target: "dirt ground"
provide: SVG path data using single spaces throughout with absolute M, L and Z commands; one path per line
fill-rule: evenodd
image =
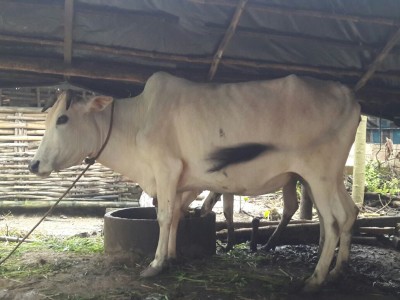
M 27 267 L 47 270 L 21 279 L 0 278 L 0 299 L 23 299 L 29 300 L 46 299 L 140 299 L 155 300 L 178 299 L 360 299 L 400 299 L 400 252 L 391 248 L 356 245 L 352 246 L 350 263 L 344 274 L 338 282 L 325 284 L 319 293 L 312 295 L 301 293 L 302 280 L 311 274 L 317 262 L 318 247 L 314 245 L 281 246 L 268 253 L 249 253 L 247 245 L 241 245 L 228 253 L 220 251 L 212 257 L 184 262 L 172 265 L 168 270 L 156 278 L 144 279 L 139 278 L 139 274 L 151 260 L 151 257 L 114 257 L 103 254 L 76 254 L 68 252 L 56 252 L 51 249 L 46 249 L 39 252 L 27 252 L 13 259 Z M 69 236 L 77 235 L 85 236 L 89 239 L 102 233 L 103 217 L 91 218 L 55 215 L 48 218 L 36 231 L 32 238 L 37 238 L 42 235 Z M 10 233 L 29 230 L 41 216 L 15 216 L 9 215 L 0 217 L 0 231 L 6 230 Z M 251 212 L 244 210 L 235 214 L 235 220 L 246 220 L 253 216 Z M 222 214 L 218 212 L 217 219 L 223 219 Z
M 140 279 L 138 275 L 150 260 L 134 260 L 127 258 L 108 257 L 102 254 L 80 255 L 65 253 L 55 253 L 49 250 L 39 253 L 26 253 L 20 259 L 27 265 L 38 267 L 48 266 L 51 270 L 46 276 L 33 274 L 23 280 L 0 279 L 0 299 L 139 299 L 252 299 L 339 299 L 400 299 L 400 267 L 399 253 L 393 250 L 366 246 L 353 245 L 350 265 L 343 277 L 336 284 L 328 283 L 315 295 L 302 294 L 300 290 L 302 279 L 311 274 L 317 260 L 317 246 L 280 246 L 273 252 L 265 254 L 248 254 L 250 258 L 243 258 L 243 249 L 235 250 L 233 255 L 219 254 L 207 259 L 197 260 L 174 266 L 158 277 L 149 279 Z

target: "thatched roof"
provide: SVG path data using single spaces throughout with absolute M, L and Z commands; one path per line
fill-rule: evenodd
M 281 77 L 292 73 L 340 81 L 356 89 L 361 100 L 364 112 L 392 119 L 400 118 L 400 48 L 397 44 L 400 37 L 400 0 L 302 0 L 290 1 L 268 0 L 140 0 L 131 1 L 123 0 L 0 0 L 0 88 L 22 86 L 52 85 L 67 81 L 96 91 L 122 97 L 137 94 L 148 77 L 155 71 L 162 70 L 197 81 L 230 82 Z

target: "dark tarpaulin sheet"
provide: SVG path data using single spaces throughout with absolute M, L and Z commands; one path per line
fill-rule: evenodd
M 349 15 L 400 20 L 400 0 L 295 0 L 291 1 L 265 0 L 263 1 L 249 1 L 245 10 L 240 19 L 238 29 L 226 48 L 214 81 L 220 81 L 218 74 L 233 74 L 242 81 L 257 78 L 270 78 L 286 75 L 293 72 L 224 64 L 224 59 L 248 60 L 263 63 L 273 63 L 356 71 L 362 75 L 382 48 L 396 31 L 398 27 L 382 24 L 287 14 L 269 13 L 257 8 L 257 4 L 275 8 L 311 10 L 342 15 Z M 119 0 L 76 0 L 73 27 L 73 43 L 79 43 L 182 56 L 212 58 L 231 20 L 237 1 L 224 1 L 233 5 L 204 4 L 200 1 L 182 0 L 137 0 L 133 1 Z M 0 0 L 0 34 L 64 42 L 64 1 L 56 0 L 20 1 Z M 77 49 L 73 49 L 73 62 L 86 61 L 115 63 L 169 71 L 180 70 L 180 74 L 187 75 L 197 72 L 202 75 L 195 78 L 205 79 L 211 64 L 170 60 L 150 59 L 146 57 L 121 55 Z M 42 57 L 63 59 L 63 48 L 54 46 L 0 41 L 0 55 L 7 56 Z M 400 47 L 395 47 L 386 58 L 378 71 L 398 74 L 400 67 Z M 400 82 L 396 76 L 383 78 L 376 76 L 367 83 L 377 88 L 400 89 Z M 316 73 L 311 76 L 342 81 L 350 86 L 355 84 L 359 78 L 353 75 L 340 75 L 321 73 Z M 16 75 L 8 80 L 0 76 L 0 86 L 10 85 L 12 80 L 17 84 L 21 82 L 25 84 L 30 80 L 35 84 L 33 76 L 19 80 Z M 340 43 L 325 43 L 318 40 L 314 42 L 308 38 L 332 40 Z M 275 34 L 289 36 L 288 38 L 273 38 Z M 291 37 L 307 37 L 303 42 Z M 344 47 L 342 43 L 352 43 L 353 46 Z M 369 45 L 365 49 L 356 46 Z

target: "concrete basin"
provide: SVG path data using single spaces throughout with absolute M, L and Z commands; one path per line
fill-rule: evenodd
M 105 215 L 104 224 L 104 233 L 105 253 L 110 254 L 127 254 L 132 253 L 154 257 L 158 241 L 159 233 L 159 226 L 157 220 L 156 209 L 153 207 L 140 207 L 138 208 L 125 208 L 109 212 Z M 177 257 L 196 258 L 210 256 L 216 253 L 215 214 L 212 213 L 204 217 L 197 216 L 195 213 L 191 213 L 179 222 L 177 237 Z

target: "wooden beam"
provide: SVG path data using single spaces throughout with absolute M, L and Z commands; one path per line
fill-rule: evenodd
M 53 59 L 0 56 L 0 70 L 30 72 L 53 75 L 68 76 L 126 82 L 141 84 L 145 83 L 147 79 L 155 70 L 132 65 L 130 66 L 119 63 L 108 63 L 80 62 L 67 67 L 61 60 Z M 326 75 L 336 77 L 342 77 L 344 76 L 358 78 L 362 76 L 363 72 L 358 70 L 351 70 L 334 68 L 299 65 L 261 62 L 244 60 L 230 59 L 221 60 L 221 64 L 228 66 L 272 70 L 289 74 L 292 73 L 301 73 L 313 76 Z M 400 74 L 375 73 L 375 77 L 386 79 L 400 80 Z M 238 79 L 233 76 L 225 75 L 220 76 L 220 81 L 237 81 Z M 187 72 L 174 70 L 165 70 L 180 76 L 188 75 Z M 195 74 L 187 78 L 199 81 L 205 80 Z M 262 73 L 252 79 L 265 79 Z
M 104 46 L 84 43 L 80 43 L 74 42 L 74 49 L 80 50 L 84 50 L 99 53 L 109 54 L 118 56 L 135 57 L 147 58 L 153 60 L 157 60 L 174 61 L 192 63 L 209 64 L 212 62 L 212 58 L 208 57 L 190 56 L 177 55 L 173 54 L 159 53 L 151 51 L 145 51 L 132 49 Z M 36 45 L 47 46 L 53 46 L 59 48 L 63 47 L 64 45 L 63 41 L 41 39 L 35 38 L 29 38 L 21 36 L 15 36 L 0 34 L 0 41 L 16 42 L 21 43 Z
M 343 48 L 346 49 L 361 50 L 376 51 L 381 49 L 383 45 L 355 42 L 329 38 L 330 37 L 321 37 L 303 34 L 297 34 L 285 32 L 281 32 L 266 30 L 253 30 L 249 28 L 242 28 L 238 26 L 236 30 L 236 35 L 245 36 L 257 39 L 262 38 L 267 38 L 273 40 L 285 42 L 307 43 L 311 43 L 322 44 L 323 46 Z M 224 30 L 221 25 L 212 24 L 207 26 L 215 33 L 220 33 Z M 396 48 L 399 50 L 399 47 Z
M 304 72 L 311 75 L 327 75 L 339 77 L 342 76 L 349 76 L 359 78 L 365 73 L 361 70 L 324 67 L 301 65 L 278 63 L 272 63 L 260 61 L 254 61 L 241 59 L 225 58 L 219 63 L 227 66 L 263 69 L 268 69 L 292 73 L 299 72 Z M 76 49 L 127 57 L 139 57 L 153 60 L 168 61 L 197 64 L 211 64 L 213 60 L 211 57 L 185 56 L 175 54 L 157 53 L 149 51 L 145 51 L 130 49 L 126 49 L 82 43 L 74 43 L 74 48 Z M 0 41 L 8 41 L 39 45 L 44 45 L 58 47 L 63 47 L 63 41 L 47 40 L 34 38 L 30 38 L 0 34 Z M 377 77 L 391 79 L 389 78 L 398 79 L 400 78 L 397 74 L 390 74 L 381 73 L 374 75 Z M 3 68 L 8 69 L 4 65 Z
M 342 14 L 338 13 L 303 9 L 281 7 L 275 6 L 256 3 L 252 2 L 253 3 L 249 3 L 248 8 L 255 10 L 262 11 L 273 14 L 287 15 L 318 18 L 338 20 L 355 22 L 375 24 L 390 26 L 400 26 L 400 21 L 396 19 L 382 17 L 368 16 L 364 16 L 348 14 Z M 207 5 L 234 6 L 235 2 L 228 0 L 188 0 L 191 2 Z
M 72 53 L 73 29 L 74 7 L 74 0 L 65 0 L 64 11 L 64 62 L 68 64 L 71 64 L 72 58 Z
M 367 72 L 365 72 L 365 73 L 357 83 L 354 88 L 355 92 L 359 90 L 366 85 L 367 82 L 374 74 L 381 65 L 384 60 L 393 48 L 400 40 L 400 29 L 399 27 L 395 33 L 394 33 L 385 46 L 368 68 Z
M 224 52 L 234 34 L 239 21 L 242 14 L 248 1 L 249 0 L 240 0 L 236 7 L 236 9 L 228 28 L 224 35 L 223 39 L 222 39 L 214 56 L 208 75 L 208 80 L 210 80 L 211 81 L 214 77 Z
M 70 66 L 64 65 L 61 60 L 54 59 L 32 58 L 10 57 L 0 56 L 0 70 L 8 70 L 39 73 L 66 76 L 72 76 L 96 79 L 136 83 L 143 84 L 151 74 L 153 72 L 147 68 L 145 69 L 137 67 L 133 72 L 131 68 L 125 66 L 107 63 L 101 63 L 97 64 L 89 62 L 79 62 L 79 68 L 73 64 Z
M 351 76 L 356 77 L 361 76 L 364 72 L 354 69 L 346 69 L 336 68 L 317 66 L 301 65 L 280 63 L 273 63 L 260 61 L 244 60 L 229 58 L 225 58 L 220 63 L 227 66 L 238 66 L 250 68 L 261 69 L 269 69 L 273 70 L 282 71 L 289 73 L 305 72 L 309 74 L 320 75 L 345 76 Z

